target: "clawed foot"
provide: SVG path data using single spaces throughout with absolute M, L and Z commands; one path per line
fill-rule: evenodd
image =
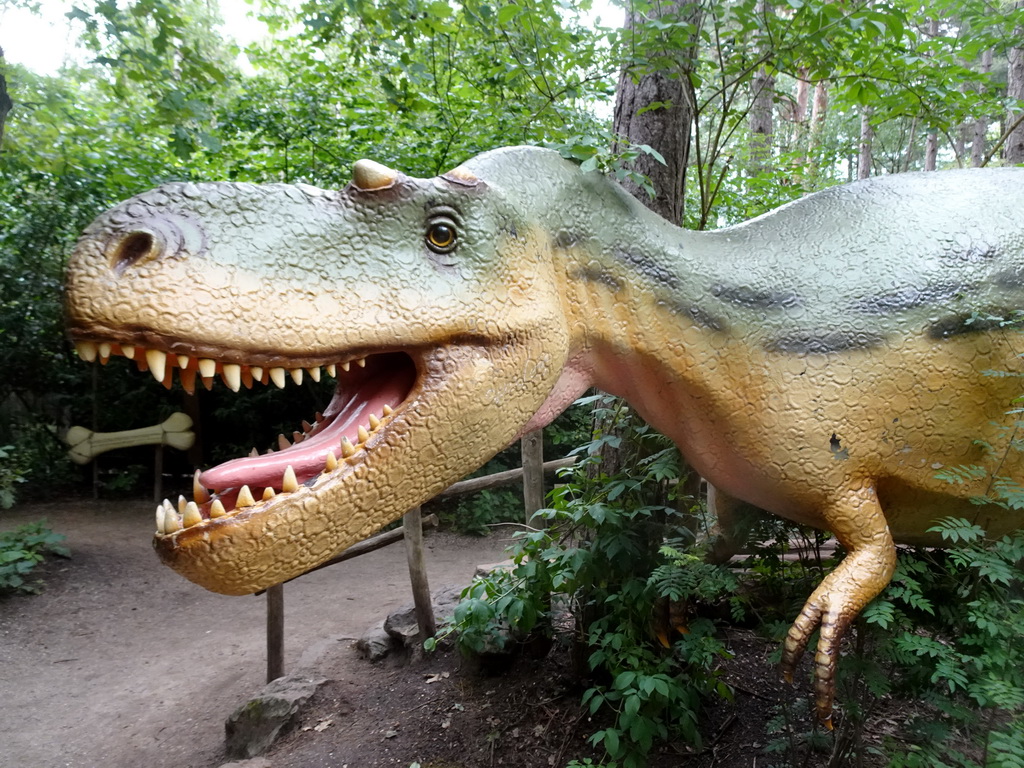
M 831 730 L 833 705 L 835 693 L 835 675 L 840 653 L 841 642 L 848 628 L 861 609 L 886 586 L 894 570 L 896 559 L 895 548 L 886 528 L 883 535 L 867 546 L 851 552 L 835 570 L 825 578 L 808 600 L 800 614 L 789 630 L 784 646 L 781 668 L 787 682 L 792 682 L 797 664 L 815 630 L 821 628 L 814 660 L 816 712 L 823 726 Z

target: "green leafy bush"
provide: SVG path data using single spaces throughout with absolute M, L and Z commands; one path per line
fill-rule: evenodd
M 33 593 L 38 591 L 38 585 L 27 580 L 28 576 L 33 569 L 44 560 L 45 554 L 53 554 L 65 557 L 70 556 L 69 550 L 63 545 L 64 535 L 53 533 L 42 521 L 23 525 L 12 531 L 0 533 L 0 594 L 7 592 Z
M 15 488 L 17 484 L 26 482 L 25 471 L 16 460 L 13 445 L 0 446 L 0 509 L 8 509 L 12 507 L 16 499 Z
M 483 653 L 541 635 L 553 637 L 553 606 L 565 606 L 572 616 L 575 629 L 574 650 L 592 682 L 581 700 L 592 715 L 600 714 L 610 724 L 591 735 L 590 742 L 605 751 L 609 760 L 626 768 L 642 767 L 655 743 L 677 738 L 698 745 L 697 713 L 704 695 L 730 696 L 729 688 L 719 679 L 718 664 L 727 654 L 709 619 L 695 618 L 685 628 L 657 620 L 669 613 L 668 602 L 720 601 L 735 592 L 737 584 L 731 573 L 683 550 L 693 541 L 694 520 L 685 501 L 676 498 L 680 468 L 676 449 L 623 408 L 618 415 L 627 420 L 626 439 L 604 434 L 576 451 L 584 456 L 549 497 L 551 508 L 539 511 L 534 519 L 545 527 L 520 534 L 512 568 L 479 580 L 467 589 L 453 619 L 461 649 Z M 599 448 L 611 444 L 628 453 L 628 470 L 612 477 L 599 472 Z

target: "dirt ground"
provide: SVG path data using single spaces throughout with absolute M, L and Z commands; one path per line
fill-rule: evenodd
M 261 689 L 265 675 L 265 599 L 214 595 L 188 582 L 159 563 L 150 546 L 153 525 L 152 504 L 143 501 L 111 502 L 76 501 L 16 507 L 0 514 L 0 531 L 45 517 L 54 531 L 65 534 L 73 556 L 45 568 L 45 587 L 39 596 L 0 598 L 0 764 L 5 768 L 102 767 L 201 768 L 223 764 L 223 722 L 235 708 Z M 373 668 L 350 651 L 351 641 L 393 609 L 411 601 L 405 550 L 398 544 L 306 576 L 285 586 L 286 672 L 311 666 L 318 657 L 331 658 L 338 680 L 358 680 Z M 508 540 L 470 538 L 435 532 L 427 536 L 427 565 L 431 588 L 470 582 L 476 565 L 500 560 Z
M 215 768 L 229 761 L 223 750 L 224 721 L 231 712 L 262 689 L 265 673 L 265 604 L 262 598 L 217 596 L 196 587 L 161 565 L 150 550 L 151 516 L 149 502 L 78 502 L 22 507 L 0 515 L 0 531 L 45 516 L 54 530 L 66 534 L 73 558 L 47 566 L 44 592 L 36 596 L 0 599 L 0 768 L 96 767 Z M 373 664 L 360 658 L 351 641 L 394 609 L 411 601 L 404 548 L 398 544 L 301 578 L 285 587 L 286 672 L 305 671 L 328 679 L 295 726 L 270 750 L 260 768 L 408 768 L 417 763 L 424 768 L 563 768 L 571 759 L 601 761 L 587 738 L 610 723 L 592 720 L 579 703 L 585 683 L 573 674 L 566 641 L 544 659 L 521 655 L 502 676 L 485 676 L 449 648 L 430 655 Z M 721 668 L 735 698 L 705 702 L 700 718 L 701 746 L 665 743 L 650 757 L 651 768 L 767 768 L 794 765 L 821 768 L 844 729 L 827 736 L 818 731 L 808 710 L 809 686 L 784 686 L 777 671 L 777 645 L 739 627 L 722 629 L 732 657 Z M 478 539 L 433 532 L 427 539 L 427 564 L 432 589 L 468 583 L 477 565 L 501 560 L 508 538 Z M 876 701 L 867 734 L 875 747 L 910 718 L 905 702 Z M 864 768 L 885 762 L 861 760 Z

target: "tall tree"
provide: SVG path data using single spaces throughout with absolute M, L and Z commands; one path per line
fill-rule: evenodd
M 986 159 L 986 139 L 989 123 L 987 115 L 982 114 L 975 118 L 972 142 L 971 159 L 971 165 L 975 167 L 981 167 Z M 993 50 L 989 48 L 983 51 L 979 72 L 984 78 L 978 87 L 983 93 L 986 88 L 985 83 L 992 70 L 993 62 Z
M 4 53 L 2 48 L 0 48 L 0 150 L 2 148 L 4 129 L 7 115 L 13 108 L 13 102 L 8 92 L 4 69 Z
M 861 112 L 860 123 L 860 136 L 857 175 L 857 179 L 866 179 L 871 176 L 873 161 L 873 146 L 874 132 L 871 122 L 872 111 L 870 107 L 864 107 Z
M 1007 117 L 1007 134 L 1004 146 L 1004 158 L 1008 164 L 1024 164 L 1024 26 L 1018 26 L 1015 31 L 1015 38 L 1019 44 L 1012 47 L 1008 53 L 1007 92 L 1008 99 L 1016 102 L 1016 106 L 1011 108 Z M 1014 8 L 1019 11 L 1024 10 L 1024 0 L 1016 0 Z
M 759 175 L 769 170 L 774 131 L 774 102 L 775 80 L 770 71 L 768 64 L 765 63 L 758 67 L 751 81 L 750 109 L 748 115 L 750 135 L 750 165 L 747 172 L 753 176 Z M 770 3 L 765 0 L 757 0 L 755 11 L 756 16 L 764 21 L 764 28 L 768 28 L 767 17 L 773 12 Z M 770 41 L 763 35 L 759 37 L 756 49 L 757 58 L 766 61 L 770 58 Z M 807 106 L 805 96 L 804 111 Z
M 693 69 L 697 50 L 695 33 L 681 45 L 678 37 L 671 41 L 654 32 L 657 26 L 668 24 L 670 29 L 696 30 L 700 25 L 701 5 L 693 0 L 657 0 L 650 5 L 636 4 L 628 11 L 624 27 L 626 35 L 644 43 L 645 57 L 650 64 L 643 68 L 624 67 L 619 79 L 613 121 L 613 133 L 631 144 L 647 145 L 661 155 L 665 162 L 661 162 L 654 156 L 644 153 L 632 162 L 632 168 L 650 179 L 656 193 L 652 199 L 640 184 L 628 179 L 623 181 L 624 187 L 652 210 L 675 224 L 682 223 L 685 173 L 689 161 L 691 130 L 695 112 L 689 76 Z

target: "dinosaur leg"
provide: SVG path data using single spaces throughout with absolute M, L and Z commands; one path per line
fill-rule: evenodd
M 847 629 L 860 610 L 888 584 L 896 565 L 896 550 L 872 484 L 866 481 L 862 487 L 851 489 L 831 505 L 825 516 L 830 527 L 848 554 L 835 570 L 827 576 L 812 594 L 789 631 L 784 646 L 782 670 L 787 681 L 792 681 L 795 667 L 815 629 L 821 626 L 815 661 L 815 697 L 817 714 L 825 726 L 831 729 L 831 717 L 834 695 L 835 672 L 840 653 L 840 643 Z
M 716 521 L 710 533 L 710 547 L 707 557 L 708 562 L 722 564 L 743 551 L 750 541 L 752 533 L 759 520 L 767 514 L 752 505 L 735 498 L 709 483 L 707 489 L 707 506 Z

